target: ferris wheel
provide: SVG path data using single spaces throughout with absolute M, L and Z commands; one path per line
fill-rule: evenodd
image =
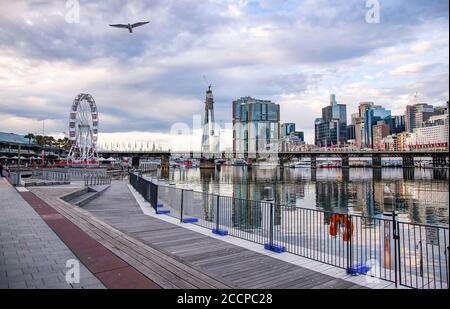
M 98 136 L 98 113 L 96 104 L 93 98 L 90 94 L 79 94 L 73 102 L 70 114 L 69 123 L 69 136 L 71 143 L 71 148 L 69 153 L 68 160 L 75 161 L 79 160 L 84 161 L 94 160 L 98 157 L 96 147 Z

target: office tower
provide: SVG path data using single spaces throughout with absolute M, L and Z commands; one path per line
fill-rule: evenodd
M 367 146 L 365 129 L 365 113 L 370 107 L 374 106 L 374 102 L 362 102 L 359 104 L 358 111 L 358 115 L 359 116 L 354 119 L 355 123 L 355 143 L 357 147 L 362 148 Z
M 392 119 L 392 133 L 397 134 L 405 131 L 405 116 L 403 115 L 399 115 L 397 116 L 393 116 Z
M 322 118 L 315 119 L 315 144 L 320 147 L 330 147 L 334 146 L 345 145 L 347 141 L 347 125 L 346 104 L 337 104 L 336 98 L 333 93 L 330 97 L 330 104 L 322 109 Z
M 379 150 L 384 149 L 384 138 L 388 136 L 389 135 L 391 130 L 389 125 L 383 120 L 377 122 L 377 124 L 372 126 L 372 144 L 374 149 L 378 149 Z
M 238 154 L 274 153 L 278 152 L 278 142 L 280 135 L 280 105 L 267 100 L 260 100 L 249 97 L 243 97 L 233 102 L 232 106 L 233 122 L 233 151 Z
M 364 118 L 365 126 L 365 141 L 368 147 L 374 147 L 373 140 L 372 127 L 380 121 L 384 121 L 391 129 L 392 127 L 391 111 L 384 108 L 380 106 L 373 106 L 365 111 L 365 120 Z
M 356 140 L 356 136 L 355 125 L 353 124 L 351 124 L 347 126 L 347 140 Z
M 430 117 L 435 115 L 435 111 L 433 106 L 425 103 L 418 103 L 420 104 L 409 105 L 406 107 L 405 120 L 405 127 L 406 131 L 411 133 L 415 131 L 413 129 L 421 127 L 422 123 L 428 120 Z
M 282 125 L 281 123 L 280 138 L 281 138 L 285 137 L 290 135 L 290 134 L 295 132 L 295 123 L 283 123 Z

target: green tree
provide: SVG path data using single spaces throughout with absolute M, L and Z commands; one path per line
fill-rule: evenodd
M 35 141 L 33 140 L 35 140 L 35 135 L 31 133 L 29 133 L 23 137 L 29 140 L 29 144 L 31 144 L 31 140 Z
M 35 141 L 38 145 L 42 146 L 46 143 L 45 142 L 44 136 L 40 135 L 36 135 L 35 137 Z

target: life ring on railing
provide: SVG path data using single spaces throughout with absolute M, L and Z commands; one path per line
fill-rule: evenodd
M 331 236 L 337 236 L 338 233 L 341 225 L 345 226 L 344 227 L 343 234 L 343 240 L 346 241 L 350 240 L 353 232 L 353 225 L 351 221 L 347 215 L 339 214 L 333 214 L 330 221 L 330 230 L 329 232 Z

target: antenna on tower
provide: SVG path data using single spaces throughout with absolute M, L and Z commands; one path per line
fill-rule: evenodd
M 213 87 L 212 83 L 208 82 L 208 81 L 205 75 L 203 75 L 203 79 L 205 83 L 205 87 L 207 87 L 209 91 L 210 89 L 211 91 L 212 85 Z

